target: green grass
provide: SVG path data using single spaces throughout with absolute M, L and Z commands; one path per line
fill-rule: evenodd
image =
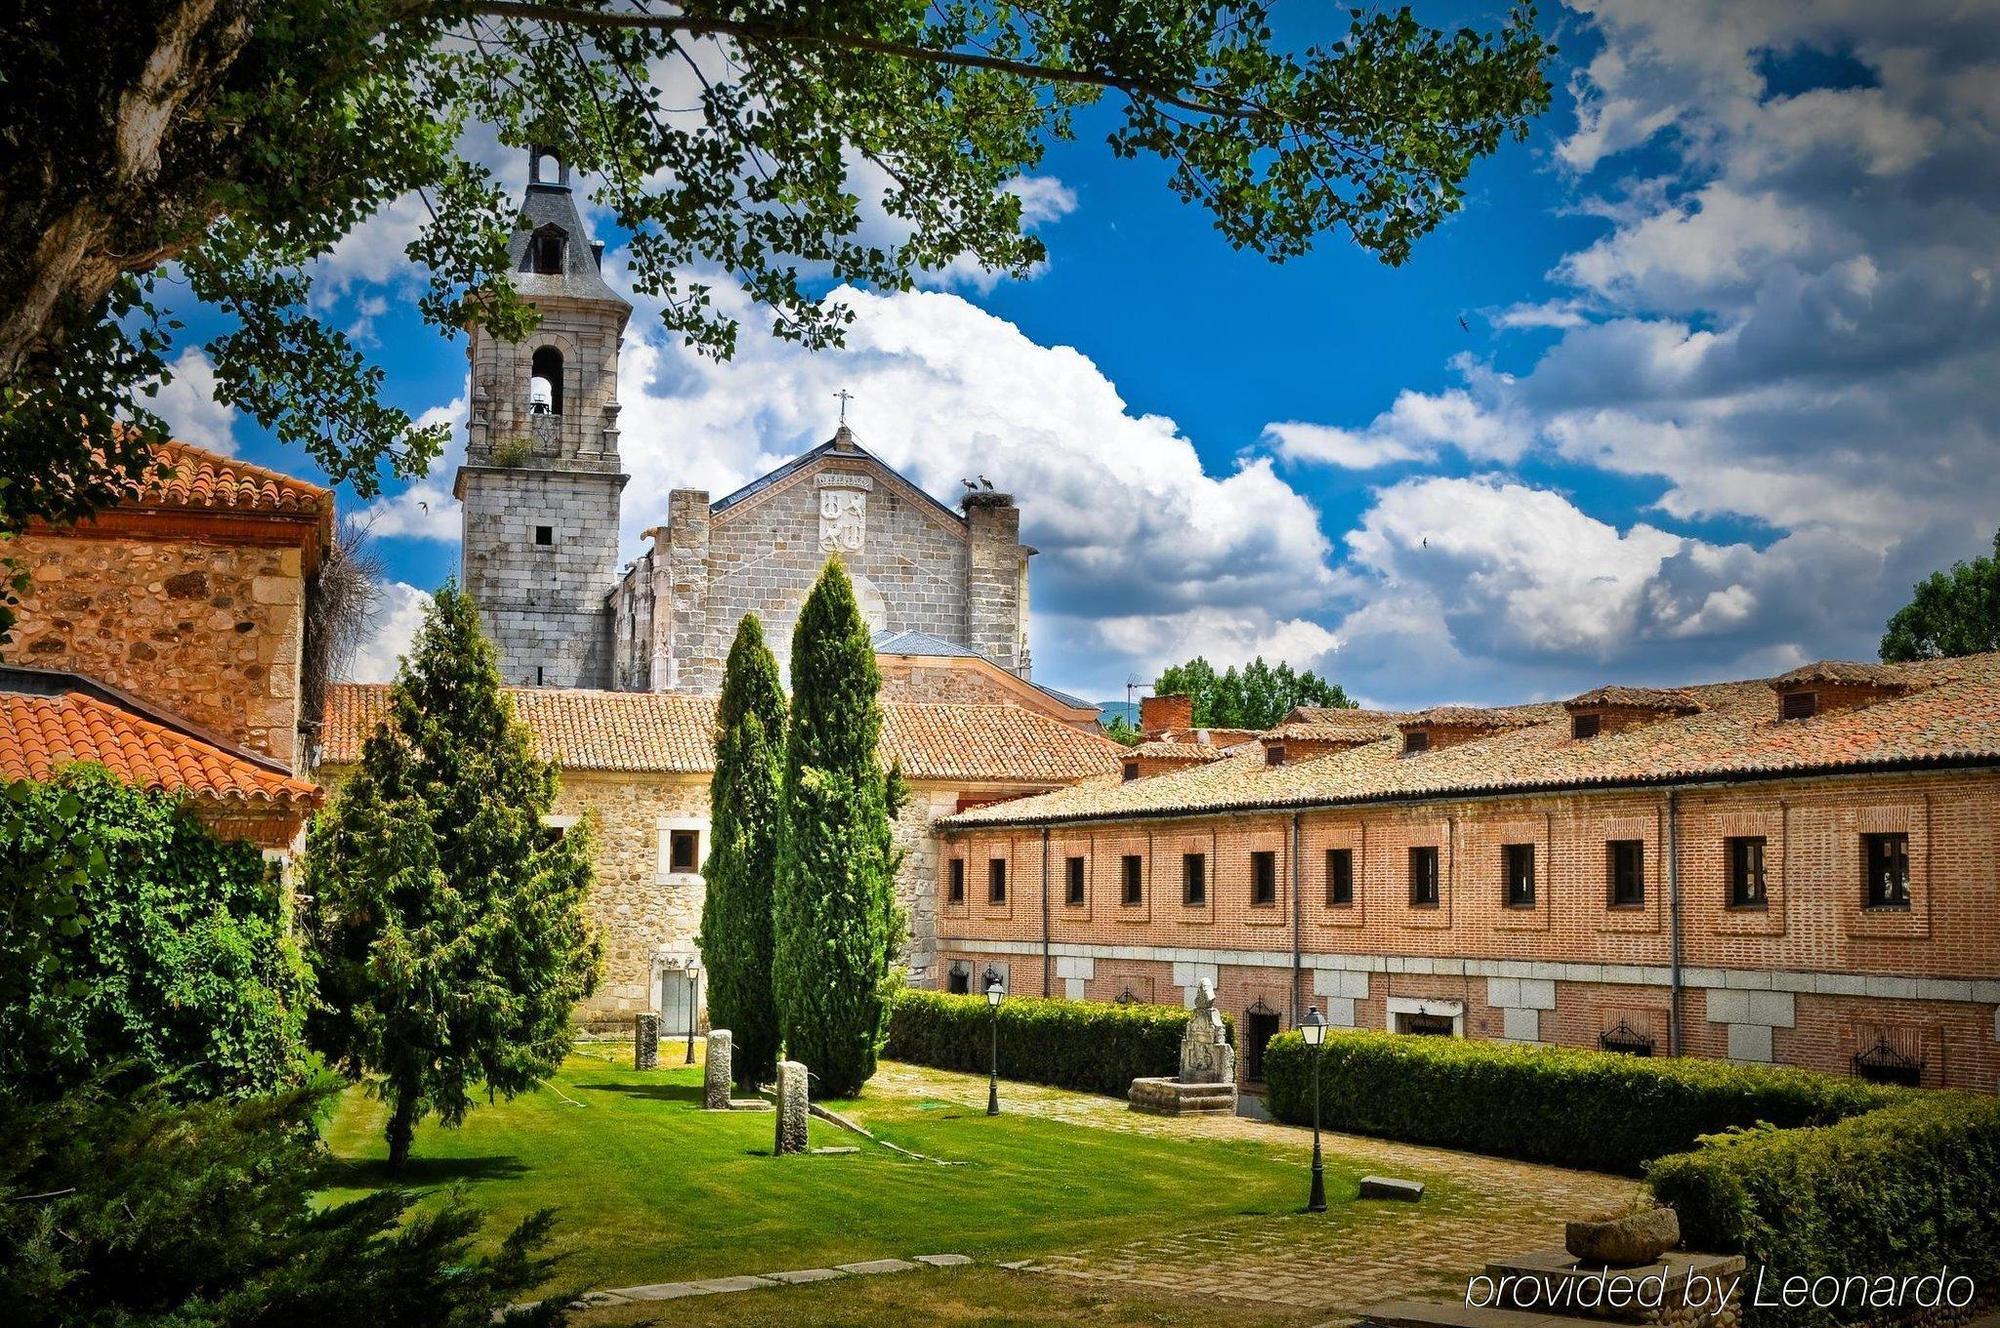
M 1162 1138 L 943 1103 L 872 1095 L 850 1105 L 879 1136 L 922 1154 L 968 1163 L 953 1167 L 909 1159 L 814 1119 L 813 1145 L 860 1145 L 857 1155 L 773 1158 L 770 1113 L 701 1113 L 698 1066 L 640 1073 L 589 1047 L 571 1059 L 550 1086 L 507 1103 L 477 1106 L 456 1131 L 427 1124 L 419 1131 L 404 1183 L 435 1189 L 457 1186 L 491 1215 L 494 1238 L 536 1208 L 556 1208 L 563 1284 L 611 1287 L 938 1252 L 1008 1260 L 1248 1217 L 1292 1215 L 1303 1201 L 1306 1149 L 1253 1142 Z M 328 1129 L 329 1142 L 346 1169 L 329 1203 L 390 1182 L 383 1172 L 383 1105 L 356 1090 L 344 1098 Z M 1342 1224 L 1361 1172 L 1333 1157 L 1326 1173 L 1332 1211 L 1315 1221 Z

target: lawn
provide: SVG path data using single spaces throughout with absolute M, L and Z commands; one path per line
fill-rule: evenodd
M 1251 1216 L 1292 1214 L 1303 1201 L 1306 1148 L 1247 1141 L 1161 1138 L 1005 1112 L 996 1118 L 957 1104 L 876 1094 L 830 1107 L 860 1116 L 882 1138 L 958 1167 L 911 1159 L 814 1119 L 813 1146 L 860 1146 L 858 1154 L 773 1158 L 770 1113 L 702 1113 L 698 1066 L 635 1072 L 627 1049 L 587 1044 L 547 1087 L 507 1103 L 477 1106 L 456 1131 L 428 1124 L 419 1131 L 405 1181 L 425 1187 L 459 1186 L 495 1219 L 494 1233 L 541 1206 L 557 1209 L 564 1284 L 610 1287 L 817 1266 L 918 1253 L 960 1252 L 984 1261 L 1016 1259 Z M 346 1172 L 330 1202 L 384 1184 L 383 1105 L 355 1089 L 341 1103 L 327 1134 Z M 1328 1166 L 1329 1227 L 1339 1227 L 1356 1195 L 1359 1171 L 1334 1158 Z

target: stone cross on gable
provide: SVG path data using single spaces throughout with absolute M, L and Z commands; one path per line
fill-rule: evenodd
M 845 422 L 847 404 L 853 399 L 851 394 L 843 388 L 834 394 L 840 402 L 839 413 L 839 423 L 844 426 Z

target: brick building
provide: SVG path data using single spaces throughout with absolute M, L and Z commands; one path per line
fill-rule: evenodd
M 690 1007 L 700 1009 L 699 983 L 686 980 L 706 890 L 701 871 L 708 854 L 716 698 L 709 696 L 516 687 L 511 693 L 541 755 L 561 767 L 560 793 L 550 824 L 565 827 L 588 815 L 598 836 L 589 908 L 607 950 L 603 982 L 578 1017 L 596 1026 L 626 1023 L 637 1010 L 659 1009 L 666 1033 L 684 1032 Z M 1054 715 L 1019 704 L 888 700 L 884 706 L 883 760 L 901 764 L 911 794 L 894 831 L 905 856 L 895 889 L 910 930 L 900 958 L 918 983 L 931 981 L 936 946 L 934 821 L 970 805 L 1044 791 L 1117 770 L 1117 746 Z M 321 779 L 336 786 L 359 759 L 362 742 L 387 715 L 387 686 L 337 683 L 330 691 Z
M 97 761 L 128 782 L 186 796 L 193 810 L 227 837 L 247 839 L 280 854 L 295 850 L 320 793 L 298 776 L 305 604 L 332 531 L 333 498 L 327 489 L 175 441 L 156 449 L 154 468 L 127 484 L 124 500 L 90 519 L 64 527 L 35 522 L 8 546 L 30 577 L 0 672 L 0 779 L 46 779 L 73 761 Z
M 1018 991 L 1100 1000 L 1180 1001 L 1206 976 L 1239 1022 L 1245 1077 L 1256 1079 L 1263 1041 L 1315 1004 L 1333 1024 L 1771 1062 L 1992 1092 L 2000 1080 L 2000 654 L 1896 666 L 1818 663 L 1774 679 L 1669 690 L 1605 687 L 1561 704 L 1416 712 L 1298 711 L 1279 729 L 1229 747 L 1180 732 L 1120 773 L 1031 799 L 967 810 L 939 824 L 938 922 L 942 985 L 975 985 L 989 966 Z

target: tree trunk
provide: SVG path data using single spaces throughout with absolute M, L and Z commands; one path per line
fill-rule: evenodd
M 418 1115 L 417 1100 L 414 1094 L 405 1094 L 392 1088 L 388 1090 L 393 1096 L 394 1107 L 386 1132 L 389 1149 L 387 1168 L 391 1175 L 400 1175 L 409 1157 Z

